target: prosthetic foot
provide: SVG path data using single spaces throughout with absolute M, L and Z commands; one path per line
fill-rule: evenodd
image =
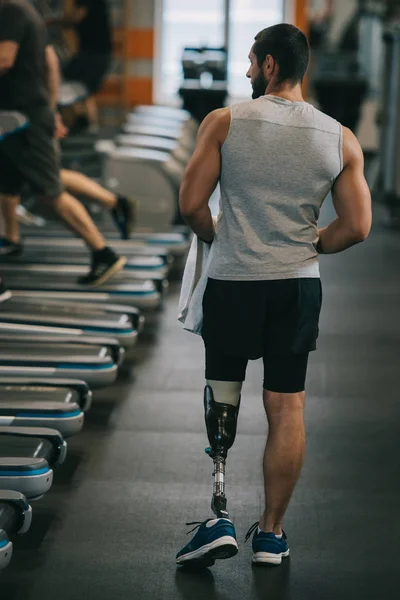
M 237 422 L 240 405 L 240 392 L 242 384 L 226 382 L 232 392 L 236 395 L 231 404 L 228 403 L 216 402 L 214 398 L 214 391 L 212 387 L 208 385 L 205 387 L 204 398 L 205 420 L 210 447 L 206 449 L 206 453 L 213 459 L 214 467 L 213 477 L 214 476 L 213 494 L 211 506 L 212 510 L 218 518 L 229 518 L 227 507 L 227 501 L 225 491 L 225 468 L 228 451 L 232 446 L 235 440 L 237 428 Z M 220 385 L 225 382 L 220 382 Z

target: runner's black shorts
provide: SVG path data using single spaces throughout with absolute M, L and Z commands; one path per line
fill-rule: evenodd
M 19 196 L 27 183 L 33 194 L 51 199 L 57 198 L 64 190 L 60 177 L 60 156 L 58 143 L 55 139 L 54 113 L 49 109 L 44 109 L 31 118 L 29 125 L 26 129 L 5 138 L 0 144 L 0 194 Z
M 248 361 L 263 358 L 264 366 L 264 389 L 281 393 L 295 393 L 305 390 L 309 353 L 316 350 L 316 344 L 319 334 L 319 321 L 322 303 L 322 287 L 320 278 L 299 278 L 295 279 L 260 281 L 230 281 L 209 279 L 203 299 L 203 326 L 202 335 L 206 350 L 206 380 L 244 382 Z
M 84 84 L 88 89 L 90 95 L 97 93 L 101 88 L 109 70 L 112 60 L 112 56 L 105 54 L 87 54 L 81 53 L 72 58 L 70 62 L 63 67 L 63 76 L 66 81 L 77 81 Z

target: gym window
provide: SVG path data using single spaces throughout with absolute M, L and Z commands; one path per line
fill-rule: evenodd
M 182 80 L 181 61 L 182 51 L 185 46 L 193 46 L 228 47 L 228 74 L 229 94 L 234 99 L 250 97 L 250 87 L 245 75 L 248 68 L 247 56 L 255 35 L 259 30 L 284 20 L 284 8 L 285 0 L 200 0 L 157 0 L 157 36 L 155 86 L 155 102 L 172 103 L 177 102 L 177 93 Z

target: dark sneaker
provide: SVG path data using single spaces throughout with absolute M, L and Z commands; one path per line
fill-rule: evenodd
M 118 257 L 110 248 L 104 248 L 106 249 L 93 253 L 92 265 L 90 272 L 86 275 L 78 278 L 78 283 L 82 285 L 97 286 L 102 284 L 109 280 L 114 275 L 121 271 L 124 267 L 127 261 L 126 257 Z
M 9 256 L 16 256 L 21 254 L 23 250 L 23 245 L 19 242 L 20 243 L 15 243 L 5 238 L 0 238 L 0 259 L 5 258 Z
M 196 529 L 198 530 L 190 542 L 176 555 L 176 564 L 195 568 L 205 568 L 213 565 L 216 559 L 226 559 L 234 556 L 238 553 L 238 548 L 235 529 L 233 524 L 229 519 L 223 518 L 218 519 L 210 519 L 202 523 L 188 523 L 188 525 L 196 525 L 195 529 L 191 530 L 190 533 Z
M 8 290 L 6 288 L 4 284 L 0 278 L 0 303 L 1 303 L 11 298 L 12 297 L 12 293 Z
M 130 235 L 133 231 L 136 223 L 136 209 L 137 205 L 135 200 L 131 198 L 127 198 L 122 196 L 118 196 L 116 207 L 111 212 L 113 218 L 123 240 L 129 239 Z
M 283 557 L 288 557 L 290 553 L 286 535 L 284 532 L 281 538 L 276 536 L 273 532 L 267 533 L 258 530 L 259 522 L 256 522 L 250 529 L 246 536 L 246 543 L 254 531 L 252 543 L 253 554 L 252 561 L 253 564 L 264 564 L 281 565 Z

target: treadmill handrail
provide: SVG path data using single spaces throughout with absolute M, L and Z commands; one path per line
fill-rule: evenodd
M 67 444 L 63 437 L 57 430 L 48 428 L 36 428 L 24 427 L 4 426 L 0 426 L 0 436 L 3 435 L 32 438 L 42 438 L 50 442 L 56 448 L 58 453 L 56 461 L 56 465 L 61 465 L 65 460 L 67 452 Z
M 22 493 L 14 491 L 6 490 L 0 490 L 0 502 L 11 504 L 21 512 L 21 521 L 19 524 L 20 526 L 17 532 L 20 535 L 22 535 L 29 531 L 32 521 L 32 509 L 26 498 Z
M 28 511 L 30 506 L 25 496 L 17 491 L 0 490 L 0 502 L 7 502 L 13 504 L 23 511 Z

